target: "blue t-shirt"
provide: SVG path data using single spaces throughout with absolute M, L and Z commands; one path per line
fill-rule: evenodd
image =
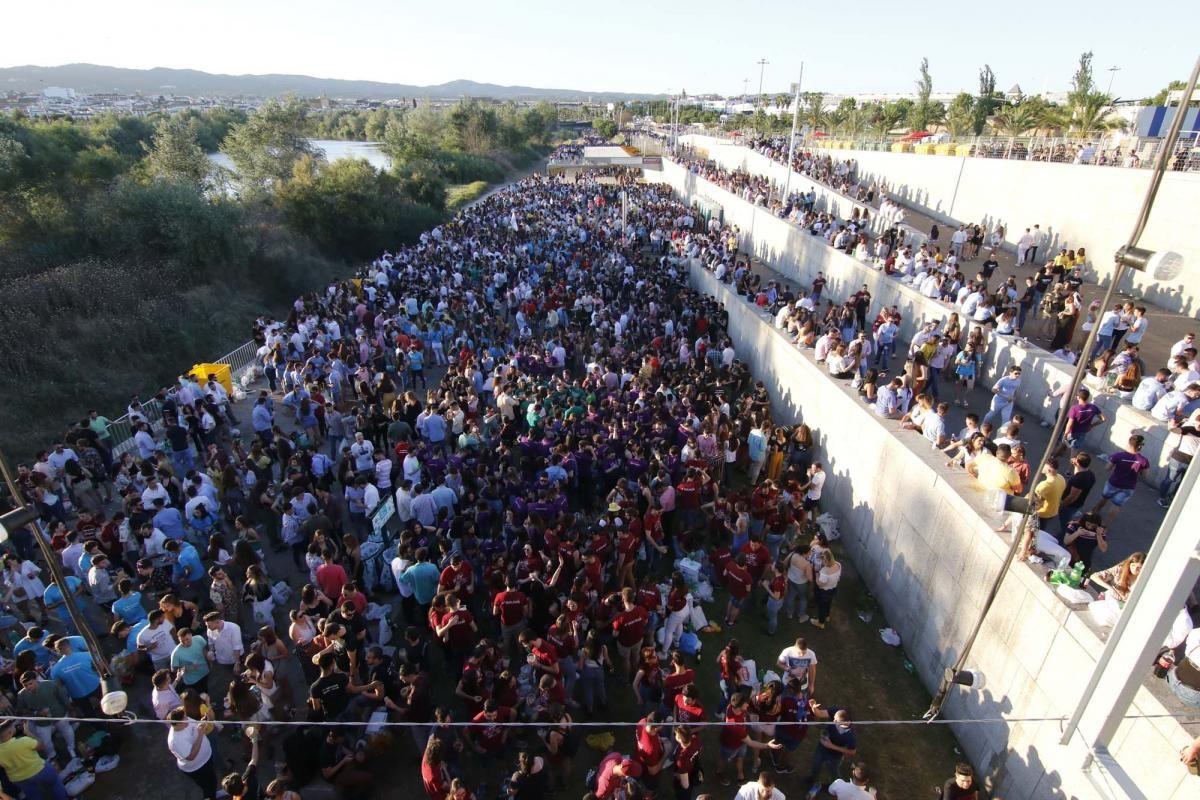
M 73 652 L 59 660 L 50 670 L 50 676 L 61 683 L 73 699 L 85 697 L 100 687 L 100 679 L 95 669 L 91 655 L 86 650 L 81 652 Z
M 124 621 L 132 625 L 148 618 L 147 612 L 142 605 L 142 594 L 136 591 L 125 597 L 120 597 L 112 603 L 112 611 Z
M 189 581 L 201 580 L 205 573 L 203 564 L 195 547 L 189 544 L 183 544 L 180 549 L 177 567 L 179 574 Z
M 124 653 L 129 654 L 133 654 L 138 650 L 137 637 L 140 632 L 150 625 L 148 619 L 144 619 L 132 625 L 130 632 L 126 637 Z
M 35 662 L 37 666 L 43 669 L 49 665 L 50 661 L 50 651 L 40 642 L 32 642 L 27 639 L 22 639 L 15 644 L 13 650 L 14 657 L 27 650 L 32 650 L 35 655 Z
M 421 351 L 417 350 L 414 350 L 409 353 L 409 366 L 412 371 L 419 371 L 423 369 L 423 355 Z
M 44 590 L 43 601 L 48 606 L 56 606 L 55 611 L 62 620 L 70 622 L 70 616 L 61 591 L 57 583 L 52 583 Z M 83 605 L 83 600 L 78 594 L 83 582 L 77 577 L 68 575 L 65 578 L 68 586 L 75 597 L 78 604 Z
M 403 583 L 413 588 L 414 596 L 419 604 L 424 605 L 429 604 L 437 593 L 440 576 L 438 568 L 429 561 L 412 565 L 403 573 L 402 578 Z
M 185 670 L 183 679 L 185 684 L 192 685 L 206 677 L 209 673 L 209 666 L 205 652 L 208 643 L 204 637 L 193 634 L 191 647 L 185 647 L 182 643 L 175 646 L 170 658 L 170 665 L 172 669 L 177 670 L 181 668 Z

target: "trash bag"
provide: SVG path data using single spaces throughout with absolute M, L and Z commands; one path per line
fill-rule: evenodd
M 598 751 L 607 753 L 611 750 L 615 743 L 615 737 L 610 733 L 600 733 L 588 735 L 585 739 L 587 746 Z

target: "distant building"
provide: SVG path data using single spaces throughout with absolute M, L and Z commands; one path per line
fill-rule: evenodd
M 72 100 L 76 99 L 76 94 L 75 90 L 71 88 L 57 87 L 51 86 L 44 89 L 42 93 L 45 98 L 61 100 Z

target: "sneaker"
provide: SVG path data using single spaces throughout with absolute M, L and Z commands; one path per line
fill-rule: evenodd
M 1166 509 L 1170 507 L 1170 501 L 1159 498 L 1157 501 L 1158 506 L 1162 508 Z
M 796 618 L 796 622 L 802 624 L 806 622 L 810 621 L 811 617 L 806 614 Z
M 818 628 L 823 629 L 826 627 L 826 624 L 815 619 L 815 618 L 810 620 L 811 624 Z
M 811 799 L 816 797 L 820 791 L 820 787 L 817 785 L 812 786 L 807 793 L 807 797 Z

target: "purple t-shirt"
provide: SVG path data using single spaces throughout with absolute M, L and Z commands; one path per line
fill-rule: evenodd
M 1149 468 L 1149 461 L 1139 453 L 1131 453 L 1127 451 L 1122 451 L 1110 455 L 1108 459 L 1113 468 L 1108 481 L 1111 486 L 1119 489 L 1132 490 L 1136 488 L 1139 473 Z
M 1090 403 L 1081 404 L 1077 403 L 1068 410 L 1068 418 L 1073 421 L 1072 436 L 1076 438 L 1086 435 L 1101 415 L 1101 410 L 1097 405 Z

